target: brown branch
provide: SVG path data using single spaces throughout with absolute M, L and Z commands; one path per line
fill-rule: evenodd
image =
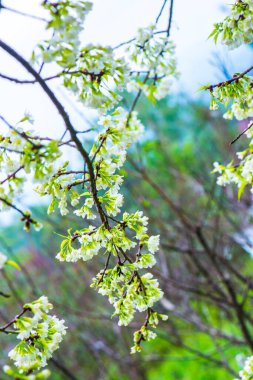
M 0 291 L 0 296 L 4 297 L 5 298 L 10 298 L 10 294 L 5 293 L 2 291 Z
M 207 89 L 211 91 L 213 91 L 214 88 L 219 87 L 225 86 L 230 84 L 236 81 L 238 81 L 243 78 L 246 74 L 252 70 L 253 70 L 253 66 L 252 66 L 246 70 L 239 75 L 232 76 L 234 77 L 230 79 L 229 80 L 217 83 L 218 84 L 210 85 L 210 86 L 205 89 Z
M 33 80 L 23 80 L 16 78 L 0 73 L 0 78 L 13 82 L 19 84 L 33 84 L 37 82 Z
M 0 332 L 6 332 L 7 329 L 11 326 L 22 316 L 30 309 L 28 308 L 24 308 L 19 314 L 15 316 L 15 318 L 2 327 L 0 327 Z
M 62 364 L 62 361 L 60 361 L 54 358 L 50 358 L 52 359 L 50 360 L 54 365 L 57 369 L 58 369 L 67 377 L 72 380 L 78 380 L 78 378 L 71 373 L 69 369 Z
M 23 166 L 24 165 L 20 166 L 17 170 L 10 174 L 2 181 L 0 183 L 2 185 L 7 181 L 13 178 L 15 178 L 16 174 L 25 167 Z
M 183 214 L 180 208 L 174 203 L 160 186 L 149 176 L 147 172 L 143 167 L 139 167 L 132 158 L 128 157 L 128 160 L 133 167 L 142 177 L 161 197 L 163 199 L 164 199 L 171 209 L 179 218 L 185 226 L 192 230 L 193 228 L 192 224 Z
M 110 260 L 111 256 L 111 252 L 110 252 L 107 257 L 106 263 L 101 275 L 100 279 L 99 279 L 98 283 L 99 285 L 102 281 L 103 282 L 104 277 L 109 265 Z
M 223 367 L 234 376 L 238 376 L 237 372 L 236 372 L 230 367 L 226 361 L 213 358 L 212 356 L 205 354 L 201 351 L 194 349 L 182 343 L 181 346 L 188 351 L 193 353 L 199 357 L 212 362 L 218 366 L 220 367 L 221 366 Z
M 4 203 L 8 206 L 12 208 L 18 212 L 24 217 L 28 217 L 27 216 L 24 212 L 9 201 L 7 199 L 0 197 L 0 201 Z
M 75 74 L 86 75 L 91 77 L 91 80 L 95 80 L 99 81 L 100 80 L 103 74 L 102 72 L 97 74 L 95 73 L 90 72 L 86 70 L 77 70 L 73 71 L 67 70 L 63 70 L 63 71 L 53 75 L 43 78 L 42 79 L 46 82 L 55 79 L 57 79 L 66 74 L 71 75 Z M 35 80 L 24 79 L 20 79 L 13 77 L 0 73 L 0 78 L 13 82 L 17 84 L 34 84 L 38 83 L 38 80 L 34 79 Z
M 156 25 L 159 21 L 160 17 L 161 17 L 165 7 L 168 1 L 169 0 L 164 0 L 164 1 L 157 17 L 155 23 Z
M 13 209 L 18 212 L 18 213 L 22 215 L 21 221 L 25 221 L 25 224 L 29 227 L 30 224 L 36 224 L 36 222 L 35 220 L 31 218 L 30 214 L 27 214 L 16 206 L 16 205 L 13 204 L 8 200 L 2 197 L 0 197 L 0 202 L 1 202 L 5 204 L 9 207 Z
M 242 332 L 248 344 L 252 351 L 253 351 L 253 340 L 251 336 L 245 321 L 245 317 L 246 317 L 244 312 L 243 305 L 238 302 L 236 293 L 228 276 L 222 272 L 222 270 L 219 265 L 215 256 L 210 249 L 207 242 L 203 236 L 201 228 L 197 228 L 199 229 L 196 229 L 196 234 L 199 238 L 199 242 L 202 244 L 211 260 L 220 276 L 223 282 L 227 289 L 232 301 L 234 305 L 234 309 L 240 326 Z
M 0 146 L 0 150 L 1 149 L 5 151 L 16 153 L 22 155 L 25 153 L 23 151 L 19 151 L 15 149 L 11 149 L 6 147 Z
M 231 145 L 233 144 L 242 136 L 253 126 L 253 120 L 248 126 L 248 127 L 243 130 L 244 131 L 240 133 L 230 144 Z
M 251 336 L 245 321 L 245 317 L 243 307 L 243 305 L 238 302 L 236 294 L 232 285 L 228 279 L 225 279 L 231 298 L 234 304 L 235 310 L 240 327 L 243 334 L 252 352 L 253 350 L 253 341 L 252 336 Z
M 169 37 L 171 29 L 172 24 L 173 10 L 174 4 L 174 0 L 171 0 L 169 14 L 169 18 L 167 30 L 167 37 Z

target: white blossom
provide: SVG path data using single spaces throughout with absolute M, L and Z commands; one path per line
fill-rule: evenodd
M 51 358 L 54 351 L 59 348 L 59 343 L 62 341 L 63 337 L 66 333 L 66 328 L 64 320 L 59 320 L 56 316 L 52 316 L 48 314 L 52 308 L 52 304 L 49 303 L 47 297 L 43 296 L 35 301 L 24 305 L 24 310 L 28 310 L 33 313 L 32 317 L 24 315 L 17 318 L 16 322 L 13 324 L 18 333 L 17 338 L 21 342 L 9 352 L 8 356 L 13 360 L 15 365 L 18 369 L 24 371 L 37 370 L 47 365 L 47 360 Z M 46 371 L 44 375 L 48 375 Z
M 8 259 L 6 255 L 4 255 L 1 251 L 0 254 L 0 269 L 2 269 L 3 268 L 5 264 Z

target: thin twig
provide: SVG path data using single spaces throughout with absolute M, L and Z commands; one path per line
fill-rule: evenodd
M 169 0 L 164 0 L 163 4 L 157 17 L 155 23 L 156 25 L 159 21 L 160 17 L 161 17 L 165 7 L 168 1 Z
M 3 332 L 11 326 L 22 316 L 29 310 L 28 308 L 24 308 L 19 314 L 15 316 L 15 318 L 2 327 L 0 327 L 0 332 Z
M 219 87 L 226 86 L 236 81 L 238 81 L 243 78 L 246 74 L 252 70 L 253 70 L 253 66 L 251 66 L 251 67 L 247 69 L 239 75 L 236 75 L 234 76 L 230 79 L 226 81 L 220 82 L 216 84 L 208 86 L 206 89 L 209 89 L 211 92 L 214 88 Z
M 24 168 L 23 164 L 22 166 L 21 166 L 16 170 L 12 173 L 7 176 L 4 180 L 0 182 L 2 186 L 6 181 L 10 180 L 10 179 L 15 177 L 18 172 Z
M 235 143 L 236 141 L 240 139 L 240 137 L 244 135 L 253 125 L 253 120 L 248 126 L 248 127 L 243 130 L 243 132 L 238 135 L 230 144 L 231 145 Z
M 0 9 L 1 9 L 17 14 L 22 16 L 31 18 L 37 20 L 45 22 L 47 22 L 49 21 L 39 16 L 34 15 L 23 12 L 9 7 L 7 7 L 1 4 Z
M 37 223 L 31 218 L 30 214 L 27 214 L 20 209 L 16 206 L 6 199 L 2 197 L 0 197 L 0 202 L 2 202 L 19 213 L 22 215 L 22 220 L 24 220 L 29 223 L 33 224 Z
M 30 138 L 25 132 L 21 132 L 16 128 L 11 125 L 1 114 L 0 116 L 0 120 L 2 120 L 5 125 L 12 130 L 16 132 L 19 136 L 27 141 L 35 148 L 39 148 L 40 146 L 33 143 Z
M 171 0 L 169 14 L 169 19 L 167 31 L 167 37 L 169 37 L 171 29 L 172 24 L 173 10 L 174 4 L 174 0 Z

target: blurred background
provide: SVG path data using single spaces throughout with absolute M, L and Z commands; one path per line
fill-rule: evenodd
M 209 112 L 208 96 L 197 91 L 201 85 L 227 79 L 234 73 L 247 68 L 252 58 L 252 48 L 248 46 L 229 53 L 207 40 L 213 24 L 221 19 L 228 10 L 225 2 L 216 0 L 208 3 L 198 0 L 189 2 L 178 0 L 175 4 L 172 38 L 176 41 L 179 70 L 182 74 L 168 98 L 153 105 L 141 99 L 138 110 L 146 131 L 144 140 L 131 149 L 123 173 L 126 178 L 123 188 L 126 209 L 130 211 L 141 209 L 150 219 L 151 234 L 161 234 L 161 247 L 157 257 L 158 263 L 153 272 L 158 277 L 165 295 L 159 306 L 160 311 L 168 314 L 169 319 L 159 327 L 156 341 L 143 345 L 142 354 L 129 355 L 133 333 L 139 325 L 138 320 L 127 328 L 119 328 L 116 320 L 111 318 L 112 309 L 106 300 L 89 287 L 92 278 L 103 266 L 103 258 L 84 263 L 70 264 L 56 262 L 55 258 L 61 241 L 59 234 L 65 235 L 70 223 L 74 230 L 80 222 L 72 213 L 62 218 L 57 212 L 49 218 L 44 204 L 33 194 L 31 183 L 27 188 L 25 197 L 19 200 L 24 207 L 29 206 L 35 218 L 42 222 L 45 227 L 39 232 L 24 232 L 17 216 L 9 217 L 4 213 L 1 220 L 0 250 L 21 266 L 21 272 L 12 268 L 1 271 L 1 289 L 8 297 L 0 299 L 0 325 L 17 313 L 24 303 L 46 293 L 54 305 L 56 313 L 66 320 L 69 329 L 60 349 L 50 363 L 53 379 L 98 380 L 214 380 L 233 379 L 248 355 L 253 351 L 253 321 L 252 312 L 253 282 L 251 278 L 253 246 L 252 197 L 248 192 L 239 203 L 236 190 L 217 187 L 215 175 L 211 173 L 214 161 L 227 163 L 235 157 L 235 152 L 243 149 L 245 136 L 231 146 L 231 142 L 245 127 L 244 123 L 228 122 L 222 118 L 222 111 Z M 138 27 L 149 25 L 153 21 L 161 6 L 160 2 L 149 0 L 122 1 L 112 0 L 96 0 L 83 37 L 83 43 L 96 42 L 113 45 L 132 37 Z M 58 138 L 63 130 L 55 112 L 36 86 L 19 87 L 1 80 L 0 111 L 12 122 L 19 121 L 26 109 L 35 117 L 34 127 L 46 134 L 51 129 Z M 0 11 L 0 36 L 28 58 L 34 46 L 43 36 L 43 24 L 12 13 Z M 62 100 L 77 125 L 95 124 L 97 115 L 74 102 L 56 83 L 54 89 Z M 39 1 L 24 0 L 21 7 L 19 0 L 5 0 L 6 5 L 40 16 Z M 1 51 L 0 58 L 0 71 L 22 77 L 26 74 Z M 6 364 L 7 354 L 15 342 L 9 337 L 1 336 L 0 365 Z M 90 145 L 92 137 L 86 135 L 84 144 Z M 0 379 L 6 379 L 2 373 Z

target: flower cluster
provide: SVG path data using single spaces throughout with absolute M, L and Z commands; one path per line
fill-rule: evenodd
M 212 110 L 217 110 L 219 107 L 219 103 L 223 104 L 225 107 L 229 107 L 227 112 L 224 114 L 224 118 L 231 119 L 235 116 L 239 120 L 245 119 L 253 116 L 253 94 L 252 90 L 253 84 L 252 76 L 247 76 L 246 73 L 250 72 L 250 69 L 241 74 L 237 73 L 229 80 L 218 84 L 214 86 L 205 86 L 201 89 L 209 89 L 211 97 L 210 108 Z M 244 1 L 236 1 L 231 10 L 231 15 L 226 17 L 224 21 L 215 25 L 215 27 L 210 36 L 216 41 L 220 35 L 221 41 L 231 48 L 237 47 L 244 43 L 250 43 L 253 39 L 253 0 L 246 0 Z
M 89 45 L 80 47 L 79 34 L 83 27 L 83 20 L 91 8 L 91 3 L 86 1 L 75 1 L 63 0 L 56 3 L 51 1 L 44 1 L 43 5 L 49 11 L 51 19 L 47 27 L 54 30 L 53 38 L 39 45 L 40 54 L 34 53 L 33 59 L 37 62 L 41 55 L 44 62 L 56 62 L 63 70 L 54 77 L 63 77 L 63 83 L 65 87 L 76 95 L 78 100 L 83 102 L 86 106 L 97 109 L 102 113 L 116 106 L 121 99 L 119 93 L 126 88 L 130 92 L 141 89 L 151 101 L 155 101 L 167 96 L 171 85 L 171 79 L 177 75 L 175 55 L 174 53 L 175 47 L 165 32 L 161 33 L 157 30 L 157 25 L 152 25 L 147 28 L 139 29 L 136 38 L 128 46 L 123 57 L 116 56 L 114 49 L 108 47 Z
M 83 102 L 89 107 L 99 109 L 102 113 L 109 109 L 113 108 L 121 99 L 118 92 L 124 90 L 129 74 L 129 70 L 123 58 L 116 58 L 112 49 L 113 48 L 100 46 L 88 45 L 80 50 L 73 69 L 62 73 L 64 80 L 64 86 L 73 92 L 77 96 L 78 100 Z
M 85 261 L 89 260 L 99 253 L 110 253 L 117 257 L 121 254 L 124 256 L 125 252 L 129 251 L 136 246 L 138 241 L 142 248 L 145 246 L 149 253 L 139 253 L 135 262 L 130 262 L 126 265 L 128 269 L 133 271 L 144 268 L 152 267 L 156 262 L 153 256 L 159 247 L 159 236 L 153 236 L 149 237 L 147 234 L 147 228 L 148 218 L 143 216 L 142 212 L 139 211 L 134 214 L 123 213 L 123 221 L 118 223 L 109 229 L 102 225 L 99 227 L 88 226 L 90 227 L 76 231 L 72 234 L 70 229 L 69 234 L 62 242 L 60 251 L 57 255 L 57 259 L 61 261 L 70 261 L 75 262 L 81 259 Z M 134 239 L 127 236 L 126 229 L 127 229 L 135 233 Z
M 138 119 L 135 111 L 130 116 L 121 108 L 117 108 L 114 112 L 109 115 L 101 117 L 98 122 L 104 129 L 96 136 L 96 141 L 89 154 L 94 166 L 96 187 L 100 191 L 98 198 L 100 203 L 104 206 L 106 211 L 109 216 L 115 216 L 120 212 L 120 208 L 123 203 L 123 196 L 118 192 L 123 179 L 122 175 L 116 174 L 116 171 L 120 169 L 125 162 L 127 149 L 137 140 L 143 132 L 144 128 Z M 74 213 L 78 216 L 92 220 L 96 218 L 94 200 L 89 188 L 90 177 L 87 172 L 77 178 L 71 171 L 67 173 L 67 161 L 51 178 L 44 183 L 36 187 L 36 191 L 42 196 L 47 195 L 51 195 L 52 199 L 48 209 L 49 214 L 54 211 L 57 204 L 62 215 L 66 215 L 69 211 L 68 206 L 68 199 L 75 209 Z M 81 193 L 76 191 L 74 187 L 82 183 L 85 187 L 86 191 Z M 85 200 L 80 208 L 76 208 L 84 196 Z
M 213 110 L 217 110 L 219 107 L 219 103 L 223 105 L 228 108 L 227 112 L 224 114 L 224 118 L 228 119 L 232 119 L 234 117 L 239 120 L 245 119 L 253 116 L 253 78 L 246 75 L 240 78 L 229 82 L 231 83 L 224 82 L 219 85 L 214 89 L 211 87 L 213 86 L 205 87 L 210 89 L 211 96 L 210 109 Z M 234 78 L 238 78 L 239 74 L 235 74 Z
M 1 208 L 6 208 L 11 207 L 13 200 L 19 194 L 23 192 L 25 182 L 29 176 L 35 182 L 39 182 L 43 180 L 47 180 L 53 171 L 55 160 L 62 156 L 58 146 L 59 142 L 55 140 L 43 140 L 34 135 L 32 131 L 23 129 L 19 125 L 14 127 L 9 125 L 8 133 L 0 135 L 0 168 L 1 172 L 0 189 L 0 204 Z M 41 224 L 32 219 L 29 211 L 21 212 L 23 216 L 21 220 L 25 222 L 24 226 L 25 230 L 29 230 L 31 223 L 37 231 L 41 228 Z M 26 117 L 20 121 L 28 120 Z
M 244 190 L 247 185 L 251 186 L 251 192 L 253 192 L 253 185 L 252 187 L 253 181 L 253 132 L 250 128 L 245 134 L 250 140 L 248 148 L 241 152 L 238 152 L 237 155 L 239 161 L 236 165 L 232 162 L 225 166 L 221 165 L 216 162 L 214 165 L 214 172 L 221 174 L 217 180 L 217 184 L 221 186 L 225 186 L 229 184 L 235 184 L 238 188 L 238 193 L 239 199 Z M 250 122 L 249 128 L 252 124 Z
M 134 345 L 131 349 L 131 353 L 133 354 L 141 351 L 141 347 L 140 344 L 142 340 L 145 341 L 149 341 L 156 338 L 156 333 L 155 333 L 146 327 L 148 326 L 154 328 L 152 329 L 156 328 L 159 322 L 159 319 L 166 321 L 168 318 L 168 316 L 163 314 L 159 314 L 153 310 L 148 308 L 148 312 L 146 321 L 143 326 L 139 330 L 134 333 Z
M 252 76 L 246 75 L 252 71 L 251 67 L 242 73 L 236 73 L 232 78 L 227 81 L 221 82 L 215 85 L 210 85 L 202 87 L 202 89 L 209 89 L 211 97 L 210 110 L 218 110 L 219 104 L 223 104 L 227 108 L 227 112 L 224 114 L 224 118 L 231 119 L 234 117 L 238 120 L 246 119 L 253 116 L 253 83 Z M 220 37 L 222 42 L 230 48 L 235 48 L 244 43 L 250 43 L 253 39 L 253 0 L 235 1 L 232 7 L 230 16 L 227 16 L 223 22 L 216 24 L 210 36 L 216 41 Z M 252 156 L 253 150 L 251 124 L 250 124 L 246 134 L 250 141 L 248 148 L 243 151 L 237 153 L 239 163 L 230 162 L 226 167 L 214 162 L 214 172 L 218 172 L 220 175 L 217 180 L 217 183 L 222 186 L 234 183 L 238 188 L 238 196 L 240 198 L 246 186 L 250 184 L 252 192 L 253 166 L 253 161 Z
M 48 175 L 52 173 L 53 165 L 54 161 L 61 155 L 58 148 L 58 142 L 54 140 L 42 144 L 42 141 L 33 136 L 31 131 L 25 131 L 21 128 L 11 129 L 6 136 L 0 135 L 0 148 L 2 151 L 0 158 L 1 172 L 8 174 L 17 170 L 21 165 L 27 174 L 33 172 L 33 176 L 35 181 L 43 179 Z M 12 178 L 16 180 L 16 177 Z
M 80 32 L 82 31 L 85 17 L 92 7 L 91 3 L 87 1 L 74 0 L 63 0 L 56 2 L 47 0 L 43 2 L 43 6 L 49 13 L 51 18 L 46 28 L 53 29 L 53 37 L 39 45 L 40 54 L 34 53 L 33 60 L 38 61 L 40 56 L 45 63 L 52 62 L 56 63 L 64 70 L 57 75 L 62 77 L 64 86 L 76 95 L 79 101 L 83 102 L 89 107 L 98 109 L 102 112 L 114 107 L 118 103 L 121 98 L 117 92 L 124 89 L 129 74 L 129 70 L 123 58 L 116 58 L 112 49 L 108 47 L 89 45 L 85 47 L 80 47 Z
M 155 25 L 151 25 L 150 27 L 139 29 L 136 37 L 133 43 L 128 46 L 127 51 L 129 55 L 130 62 L 134 65 L 134 69 L 132 73 L 132 80 L 130 80 L 127 86 L 128 91 L 130 92 L 141 89 L 150 100 L 159 100 L 168 95 L 173 80 L 177 75 L 175 53 L 175 46 L 174 44 L 165 33 L 159 33 Z
M 50 195 L 51 197 L 51 201 L 48 208 L 48 214 L 54 213 L 56 205 L 58 205 L 61 215 L 66 215 L 69 213 L 68 204 L 68 200 L 70 200 L 71 205 L 75 206 L 79 203 L 80 197 L 84 195 L 77 192 L 74 187 L 84 183 L 84 176 L 77 178 L 73 171 L 67 172 L 68 162 L 65 162 L 56 172 L 49 180 L 35 187 L 35 191 L 41 196 Z
M 23 170 L 27 175 L 31 173 L 34 181 L 39 181 L 46 178 L 53 172 L 54 162 L 61 154 L 58 148 L 58 141 L 54 140 L 45 142 L 37 138 L 32 131 L 25 130 L 19 126 L 8 129 L 8 133 L 0 135 L 0 149 L 1 153 L 0 158 L 0 167 L 3 178 L 2 186 L 0 188 L 1 195 L 5 192 L 10 197 L 20 189 L 25 180 L 25 177 L 19 175 Z M 8 181 L 4 181 L 5 177 L 3 176 L 8 176 Z
M 48 315 L 48 312 L 54 307 L 48 301 L 47 297 L 43 296 L 35 301 L 24 305 L 24 313 L 18 317 L 13 325 L 15 329 L 18 333 L 17 338 L 21 341 L 16 347 L 9 352 L 9 356 L 14 362 L 18 369 L 24 372 L 28 372 L 37 370 L 47 365 L 47 360 L 51 358 L 54 351 L 58 349 L 63 337 L 66 333 L 66 327 L 64 324 L 64 320 L 60 320 L 55 316 Z M 28 311 L 32 313 L 32 318 L 25 315 Z
M 135 142 L 139 139 L 145 129 L 137 117 L 137 113 L 133 112 L 130 114 L 126 113 L 122 108 L 117 108 L 112 114 L 100 118 L 99 123 L 104 129 L 97 137 L 97 141 L 93 146 L 90 153 L 91 158 L 94 164 L 96 181 L 96 186 L 98 190 L 103 190 L 106 192 L 98 198 L 104 206 L 108 215 L 115 216 L 119 213 L 123 202 L 123 197 L 119 192 L 119 187 L 123 180 L 122 176 L 116 173 L 117 170 L 121 168 L 125 161 L 127 149 Z
M 47 29 L 53 29 L 53 34 L 50 40 L 45 41 L 38 46 L 40 53 L 34 52 L 33 56 L 33 60 L 37 60 L 41 57 L 44 62 L 57 62 L 57 64 L 65 69 L 73 67 L 78 56 L 80 43 L 80 32 L 82 31 L 85 18 L 92 8 L 92 2 L 81 0 L 62 0 L 60 1 L 44 0 L 42 4 L 45 9 L 49 12 L 50 19 L 47 25 Z
M 109 302 L 114 306 L 115 311 L 113 315 L 119 317 L 119 325 L 128 325 L 133 319 L 136 311 L 143 312 L 151 309 L 156 302 L 162 298 L 163 294 L 159 287 L 158 281 L 154 279 L 151 273 L 140 274 L 141 270 L 153 267 L 156 262 L 154 255 L 159 247 L 159 236 L 149 236 L 147 233 L 148 218 L 144 216 L 142 212 L 139 211 L 133 214 L 124 213 L 122 220 L 109 229 L 102 225 L 96 228 L 91 226 L 80 231 L 76 231 L 71 235 L 71 230 L 61 245 L 61 249 L 57 256 L 60 261 L 71 261 L 75 262 L 81 259 L 85 261 L 92 259 L 95 255 L 102 254 L 107 254 L 110 260 L 111 255 L 115 256 L 119 263 L 113 268 L 108 268 L 108 263 L 103 271 L 102 269 L 94 279 L 91 286 L 97 288 L 99 293 L 108 297 Z M 137 247 L 136 253 L 134 261 L 129 254 Z
M 118 316 L 119 320 L 118 324 L 120 325 L 127 326 L 133 319 L 136 311 L 143 312 L 151 308 L 156 302 L 162 298 L 163 294 L 159 287 L 158 281 L 154 279 L 152 273 L 147 273 L 141 276 L 137 272 L 129 270 L 126 265 L 122 266 L 119 265 L 114 268 L 99 273 L 91 286 L 98 288 L 99 293 L 108 297 L 110 303 L 113 304 L 115 311 L 113 316 Z
M 226 45 L 231 49 L 239 47 L 240 45 L 250 43 L 253 39 L 253 0 L 245 0 L 241 1 L 236 1 L 232 6 L 230 15 L 225 18 L 222 22 L 215 24 L 214 29 L 209 36 L 214 38 L 215 42 L 220 38 L 221 42 Z
M 253 356 L 249 357 L 248 357 L 245 362 L 244 367 L 239 373 L 239 375 L 240 379 L 241 380 L 249 380 L 253 378 Z M 239 380 L 239 379 L 235 379 L 235 380 Z

